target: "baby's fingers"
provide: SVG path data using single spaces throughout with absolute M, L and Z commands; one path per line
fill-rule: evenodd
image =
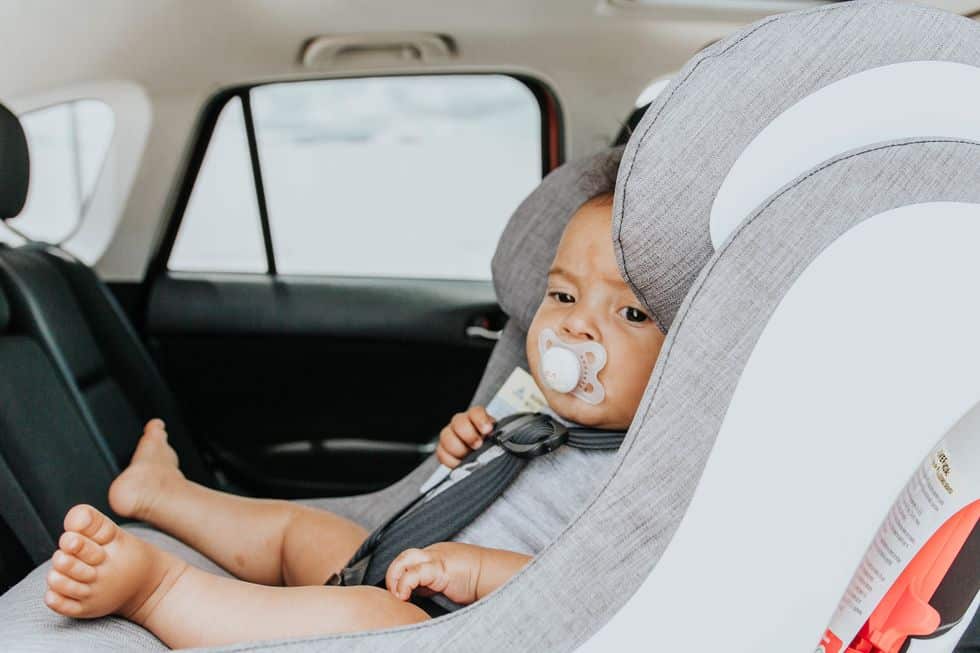
M 450 469 L 454 469 L 461 463 L 461 459 L 453 456 L 446 452 L 445 449 L 440 446 L 436 451 L 436 456 L 441 464 Z
M 469 452 L 469 448 L 455 433 L 452 426 L 446 426 L 440 433 L 438 450 L 441 450 L 445 455 L 459 460 L 466 456 Z M 446 465 L 452 467 L 456 465 Z
M 476 427 L 482 436 L 487 436 L 492 432 L 494 424 L 494 420 L 487 412 L 483 406 L 473 406 L 468 412 L 471 421 Z
M 404 551 L 397 556 L 390 564 L 386 572 L 385 582 L 386 586 L 392 593 L 397 595 L 396 590 L 397 584 L 408 568 L 428 560 L 432 557 L 422 549 L 412 548 Z
M 397 598 L 404 601 L 409 599 L 414 589 L 424 587 L 436 592 L 442 592 L 448 585 L 448 576 L 445 572 L 443 566 L 438 562 L 431 560 L 407 567 L 397 582 L 394 593 Z
M 450 422 L 450 426 L 452 430 L 461 441 L 470 449 L 477 449 L 482 443 L 482 436 L 478 431 L 476 425 L 472 422 L 468 413 L 459 413 L 454 416 Z M 451 451 L 450 453 L 456 454 Z

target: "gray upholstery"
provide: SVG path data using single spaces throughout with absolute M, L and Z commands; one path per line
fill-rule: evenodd
M 815 90 L 864 70 L 902 61 L 949 61 L 980 64 L 980 27 L 972 20 L 912 3 L 860 0 L 770 17 L 708 47 L 687 63 L 653 102 L 627 145 L 619 178 L 621 191 L 617 194 L 614 232 L 624 276 L 661 325 L 669 325 L 681 300 L 713 251 L 709 240 L 708 219 L 716 193 L 733 163 L 755 136 L 779 114 Z
M 493 277 L 497 295 L 503 309 L 524 331 L 528 329 L 546 288 L 547 274 L 565 226 L 576 210 L 587 200 L 599 194 L 613 191 L 623 147 L 619 147 L 568 163 L 555 170 L 542 182 L 541 186 L 520 205 L 503 232 L 492 262 Z
M 59 616 L 49 610 L 43 603 L 45 576 L 49 566 L 45 564 L 39 567 L 0 599 L 0 630 L 8 623 L 7 633 L 0 631 L 0 641 L 4 650 L 15 651 L 47 651 L 56 646 L 58 650 L 69 651 L 164 651 L 168 648 L 146 630 L 123 619 L 114 617 L 92 621 L 79 621 Z M 168 535 L 143 526 L 128 526 L 131 532 L 207 571 L 222 575 L 226 573 L 207 559 Z
M 710 250 L 707 219 L 711 201 L 735 157 L 775 113 L 828 82 L 867 67 L 911 59 L 950 59 L 979 64 L 980 28 L 960 17 L 921 7 L 878 0 L 861 0 L 766 19 L 711 47 L 692 61 L 653 105 L 627 147 L 617 181 L 615 240 L 621 266 L 637 293 L 663 325 L 673 326 L 611 475 L 562 535 L 498 591 L 477 603 L 439 619 L 393 630 L 275 642 L 276 650 L 319 651 L 391 651 L 570 650 L 590 636 L 622 606 L 656 564 L 681 521 L 705 465 L 745 361 L 773 309 L 804 266 L 848 228 L 889 207 L 923 201 L 979 201 L 980 145 L 949 140 L 914 140 L 867 148 L 828 162 L 793 181 L 756 211 L 717 253 Z M 152 649 L 155 642 L 112 619 L 67 628 L 40 605 L 40 571 L 0 599 L 0 642 L 16 642 L 19 650 L 77 649 L 109 646 Z M 432 460 L 397 485 L 374 495 L 321 503 L 368 525 L 414 489 L 434 465 Z M 507 255 L 545 260 L 548 255 L 522 249 L 535 236 L 515 221 L 505 233 L 510 254 L 499 253 L 493 264 L 502 295 L 527 283 L 527 300 L 536 299 L 533 265 L 523 272 L 506 264 Z M 483 401 L 523 352 L 520 335 L 529 320 L 528 308 L 500 299 L 515 318 L 496 351 L 476 399 Z M 252 650 L 273 645 L 245 644 L 227 650 Z M 651 616 L 651 629 L 670 627 Z M 608 170 L 599 156 L 596 171 Z
M 0 220 L 18 215 L 23 207 L 27 196 L 30 172 L 26 137 L 18 120 L 10 110 L 0 104 Z

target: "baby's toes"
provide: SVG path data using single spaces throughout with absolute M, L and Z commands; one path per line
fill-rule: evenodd
M 106 555 L 105 551 L 102 546 L 84 536 L 72 531 L 64 532 L 59 540 L 59 548 L 65 553 L 72 557 L 76 558 L 87 565 L 96 566 L 105 561 Z
M 79 533 L 99 544 L 108 544 L 115 536 L 118 528 L 114 522 L 90 505 L 80 504 L 70 509 L 66 515 L 64 522 L 65 530 Z
M 52 556 L 52 568 L 74 580 L 85 583 L 91 583 L 96 579 L 97 573 L 94 567 L 86 563 L 72 555 L 60 549 Z
M 72 617 L 78 616 L 82 614 L 83 608 L 80 602 L 62 595 L 53 590 L 49 589 L 45 594 L 44 601 L 49 608 L 62 615 Z
M 55 569 L 51 569 L 48 573 L 47 578 L 47 582 L 49 589 L 67 598 L 78 600 L 83 600 L 91 596 L 92 592 L 92 588 L 89 584 L 79 582 L 68 577 Z

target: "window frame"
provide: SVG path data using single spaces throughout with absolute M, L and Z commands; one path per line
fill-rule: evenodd
M 251 105 L 251 90 L 274 84 L 312 82 L 345 79 L 368 79 L 401 77 L 466 76 L 489 75 L 509 77 L 523 84 L 531 93 L 538 105 L 541 122 L 541 160 L 543 177 L 564 161 L 564 133 L 561 107 L 557 96 L 544 81 L 528 75 L 498 71 L 477 71 L 439 72 L 415 71 L 398 73 L 271 80 L 229 87 L 214 94 L 204 104 L 194 129 L 192 143 L 183 172 L 179 177 L 175 198 L 170 209 L 166 228 L 157 251 L 148 268 L 147 281 L 168 274 L 199 276 L 212 274 L 261 277 L 278 277 L 260 160 Z M 222 110 L 236 96 L 241 102 L 267 267 L 267 272 L 185 272 L 169 269 L 168 265 L 185 212 Z M 312 277 L 337 275 L 302 275 Z

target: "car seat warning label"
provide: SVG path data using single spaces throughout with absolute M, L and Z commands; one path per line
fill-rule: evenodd
M 917 471 L 895 503 L 878 532 L 846 591 L 838 608 L 831 626 L 832 631 L 841 635 L 856 634 L 878 602 L 922 543 L 922 533 L 932 534 L 943 517 L 943 494 L 933 469 L 934 452 Z
M 927 604 L 946 572 L 936 573 L 941 558 L 948 569 L 949 547 L 955 540 L 957 524 L 964 519 L 965 509 L 980 498 L 980 408 L 975 407 L 954 426 L 929 454 L 906 485 L 884 520 L 846 590 L 817 648 L 816 653 L 837 653 L 841 651 L 892 651 L 913 634 L 927 635 L 935 631 L 935 626 L 928 632 L 911 632 L 896 623 L 897 615 L 905 613 L 903 603 L 913 594 L 925 613 L 911 630 L 929 630 L 925 625 L 940 618 Z M 945 552 L 934 556 L 932 550 Z M 929 582 L 922 580 L 931 574 Z

